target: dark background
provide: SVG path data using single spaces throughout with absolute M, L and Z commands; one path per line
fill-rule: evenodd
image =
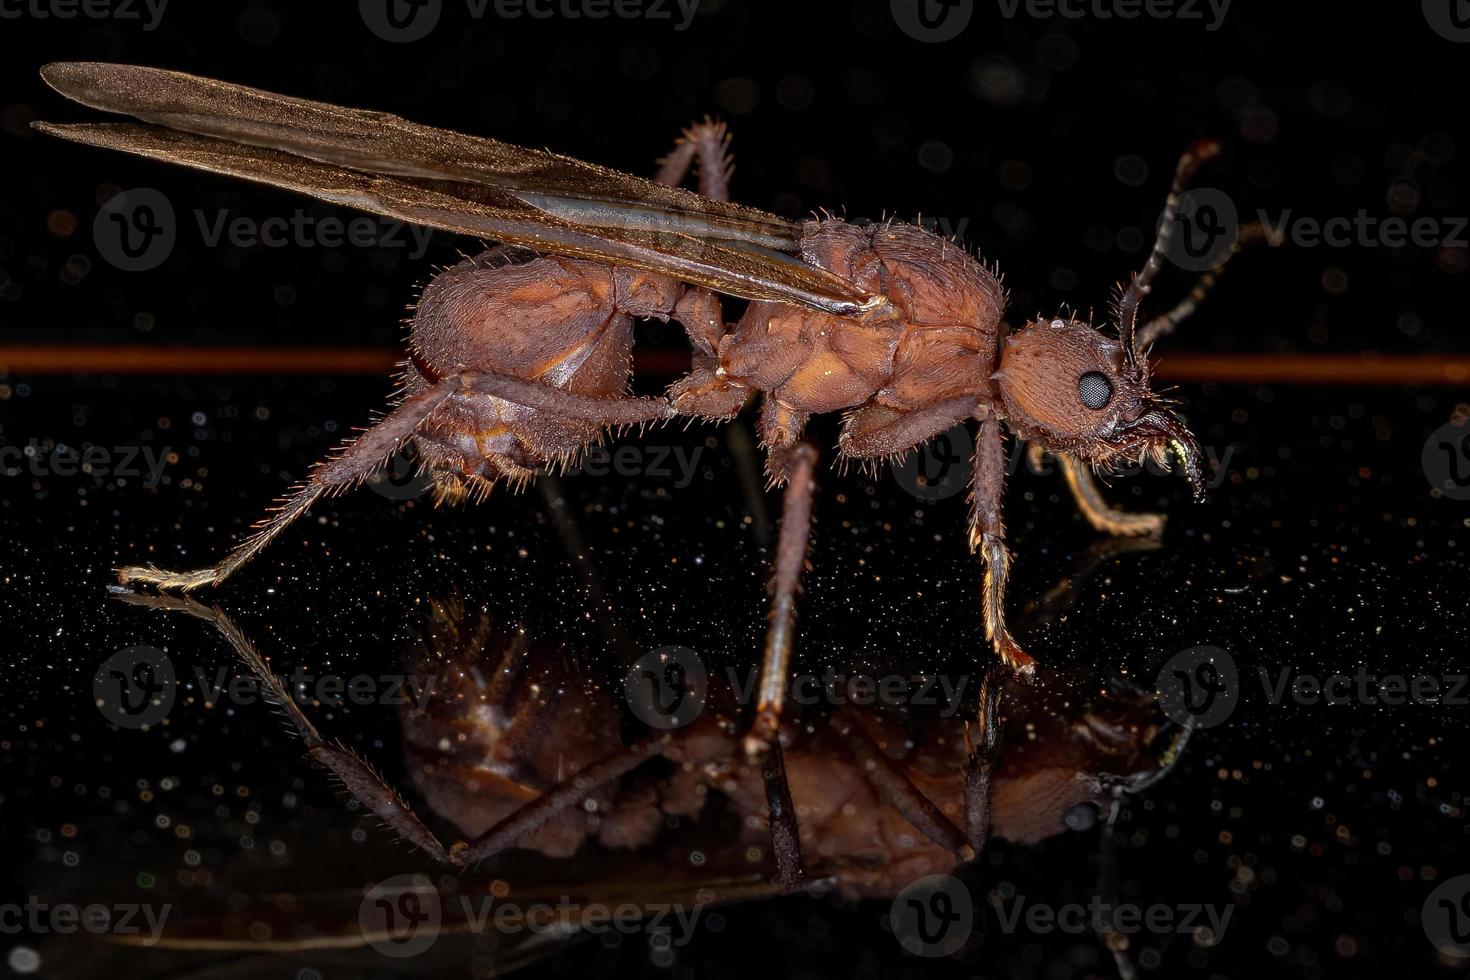
M 645 174 L 685 123 L 711 112 L 733 127 L 737 199 L 796 217 L 821 206 L 856 217 L 938 217 L 1005 272 L 1016 317 L 1068 303 L 1102 310 L 1113 284 L 1139 264 L 1178 153 L 1201 135 L 1223 139 L 1227 152 L 1200 177 L 1253 211 L 1450 217 L 1466 213 L 1463 102 L 1470 48 L 1437 35 L 1418 6 L 1235 2 L 1216 32 L 1196 21 L 1005 18 L 987 2 L 954 40 L 922 44 L 898 29 L 887 5 L 704 3 L 685 32 L 673 20 L 471 19 L 450 0 L 436 29 L 415 43 L 387 43 L 368 31 L 354 4 L 171 2 L 156 30 L 117 20 L 0 19 L 5 191 L 0 196 L 0 343 L 398 344 L 415 287 L 474 244 L 438 236 L 422 259 L 397 248 L 207 248 L 191 219 L 195 207 L 261 219 L 290 212 L 349 215 L 287 195 L 43 138 L 27 122 L 91 118 L 42 86 L 35 69 L 49 60 L 112 60 L 175 68 L 563 152 Z M 0 375 L 2 444 L 153 446 L 177 453 L 158 488 L 105 476 L 0 475 L 0 601 L 7 697 L 0 718 L 4 850 L 14 895 L 131 896 L 186 867 L 253 868 L 265 891 L 306 893 L 424 865 L 341 801 L 264 708 L 208 710 L 192 699 L 150 733 L 116 731 L 91 705 L 91 672 L 118 647 L 161 645 L 182 665 L 227 666 L 230 655 L 207 629 L 109 601 L 109 568 L 142 559 L 184 567 L 215 558 L 281 488 L 385 402 L 389 378 Z M 1426 438 L 1468 399 L 1456 388 L 1200 385 L 1178 392 L 1201 443 L 1233 454 L 1224 483 L 1195 508 L 1176 479 L 1120 479 L 1112 497 L 1172 514 L 1164 549 L 1122 557 L 1073 585 L 1057 615 L 1027 619 L 1020 638 L 1049 664 L 1150 681 L 1172 653 L 1198 642 L 1229 648 L 1243 670 L 1465 672 L 1467 504 L 1433 495 L 1419 461 Z M 1123 810 L 1125 892 L 1142 900 L 1236 902 L 1238 918 L 1217 948 L 1149 936 L 1143 976 L 1458 976 L 1463 967 L 1437 957 L 1417 918 L 1433 884 L 1467 871 L 1463 707 L 1272 706 L 1247 698 L 1228 725 L 1201 734 L 1170 778 Z M 218 596 L 267 654 L 344 672 L 393 662 L 419 628 L 426 598 L 454 593 L 554 645 L 596 650 L 595 611 L 537 492 L 447 511 L 362 493 L 320 506 Z M 697 483 L 681 491 L 657 475 L 566 478 L 562 491 L 641 647 L 677 642 L 738 661 L 759 649 L 764 551 L 725 438 L 698 426 L 659 433 L 659 444 L 703 449 Z M 826 475 L 800 629 L 804 663 L 897 656 L 926 669 L 983 664 L 974 561 L 964 550 L 962 496 L 919 503 L 889 473 Z M 1466 353 L 1465 247 L 1265 249 L 1242 257 L 1209 305 L 1166 350 Z M 993 936 L 955 962 L 912 960 L 878 927 L 887 903 L 795 899 L 736 908 L 678 958 L 679 975 L 1118 975 L 1093 938 Z M 1018 611 L 1073 567 L 1093 540 L 1056 480 L 1018 475 L 1006 511 L 1017 557 L 1010 604 Z M 133 186 L 163 189 L 184 221 L 170 259 L 152 272 L 124 273 L 100 257 L 90 231 L 100 203 Z M 1096 834 L 1070 833 L 1033 849 L 997 842 L 984 875 L 1055 902 L 1085 894 L 1095 881 Z M 390 711 L 329 712 L 322 723 L 402 783 L 405 775 Z M 617 949 L 577 946 L 539 969 L 665 976 L 636 936 Z M 283 958 L 248 964 L 264 976 L 363 976 L 384 964 Z M 42 952 L 43 974 L 69 975 L 60 937 L 2 938 Z M 1189 277 L 1166 269 L 1158 301 L 1182 295 Z M 164 962 L 129 952 L 121 968 L 149 976 Z M 678 340 L 654 326 L 649 347 Z

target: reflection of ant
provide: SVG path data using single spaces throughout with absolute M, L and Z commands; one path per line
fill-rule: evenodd
M 745 752 L 738 691 L 719 675 L 711 675 L 704 710 L 684 728 L 641 737 L 609 754 L 606 742 L 622 725 L 620 706 L 605 689 L 580 683 L 587 670 L 541 648 L 519 631 L 497 638 L 487 617 L 468 616 L 459 601 L 436 602 L 414 669 L 438 671 L 433 700 L 401 715 L 409 772 L 431 811 L 455 825 L 469 840 L 448 848 L 360 756 L 320 732 L 226 613 L 186 597 L 122 594 L 124 602 L 194 615 L 217 629 L 295 727 L 313 758 L 331 771 L 357 800 L 399 835 L 438 861 L 464 867 L 513 847 L 568 858 L 593 838 L 606 847 L 635 850 L 653 843 L 669 817 L 698 818 L 713 791 L 729 801 L 744 829 L 726 844 L 746 868 L 766 832 L 776 864 L 772 888 L 780 892 L 817 879 L 856 895 L 892 895 L 921 875 L 952 870 L 979 855 L 992 831 L 1018 842 L 1037 841 L 1064 829 L 1064 816 L 1082 805 L 1102 806 L 1119 791 L 1149 784 L 1176 758 L 1183 734 L 1166 721 L 1150 694 L 1047 672 L 1031 683 L 1017 684 L 996 665 L 982 677 L 974 720 L 909 707 L 834 707 L 825 722 L 786 720 L 764 759 L 752 760 Z M 1004 729 L 1011 731 L 1004 766 L 996 767 Z M 1001 692 L 1008 691 L 1011 708 L 1001 717 Z M 644 767 L 658 756 L 666 765 Z

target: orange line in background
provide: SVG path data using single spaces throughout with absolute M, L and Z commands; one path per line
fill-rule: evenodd
M 375 347 L 247 347 L 120 344 L 26 345 L 0 345 L 0 372 L 11 374 L 108 374 L 197 375 L 220 374 L 328 375 L 392 375 L 403 358 L 401 350 Z M 1191 383 L 1337 385 L 1470 385 L 1470 355 L 1403 354 L 1207 353 L 1176 352 L 1161 356 L 1153 372 L 1160 380 Z M 676 374 L 689 369 L 688 351 L 658 348 L 635 351 L 635 365 L 640 372 L 655 376 Z

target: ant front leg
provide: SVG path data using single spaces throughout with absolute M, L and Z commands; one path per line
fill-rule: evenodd
M 1023 676 L 1034 672 L 1035 660 L 1023 651 L 1010 633 L 1005 620 L 1005 592 L 1009 574 L 1010 554 L 1005 543 L 1005 531 L 1002 513 L 1006 462 L 1004 439 L 999 420 L 991 411 L 980 420 L 973 463 L 971 494 L 970 543 L 972 550 L 978 551 L 985 564 L 982 598 L 986 637 L 1004 662 Z
M 1053 452 L 1076 505 L 1083 516 L 1094 529 L 1102 533 L 1122 537 L 1158 536 L 1162 533 L 1166 517 L 1162 514 L 1148 512 L 1134 513 L 1112 507 L 1103 496 L 1095 476 L 1090 466 L 1072 454 L 1061 452 Z M 1028 447 L 1028 456 L 1033 468 L 1039 470 L 1044 452 L 1040 444 L 1032 442 Z

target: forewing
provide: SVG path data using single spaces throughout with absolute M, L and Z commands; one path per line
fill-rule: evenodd
M 698 195 L 567 157 L 415 124 L 389 114 L 338 107 L 175 72 L 124 65 L 61 62 L 42 69 L 43 78 L 65 96 L 95 108 L 134 115 L 145 123 L 33 124 L 53 135 L 286 188 L 386 217 L 531 248 L 540 252 L 607 261 L 670 276 L 737 296 L 793 302 L 840 315 L 855 315 L 879 300 L 798 258 L 799 226 L 776 215 Z

